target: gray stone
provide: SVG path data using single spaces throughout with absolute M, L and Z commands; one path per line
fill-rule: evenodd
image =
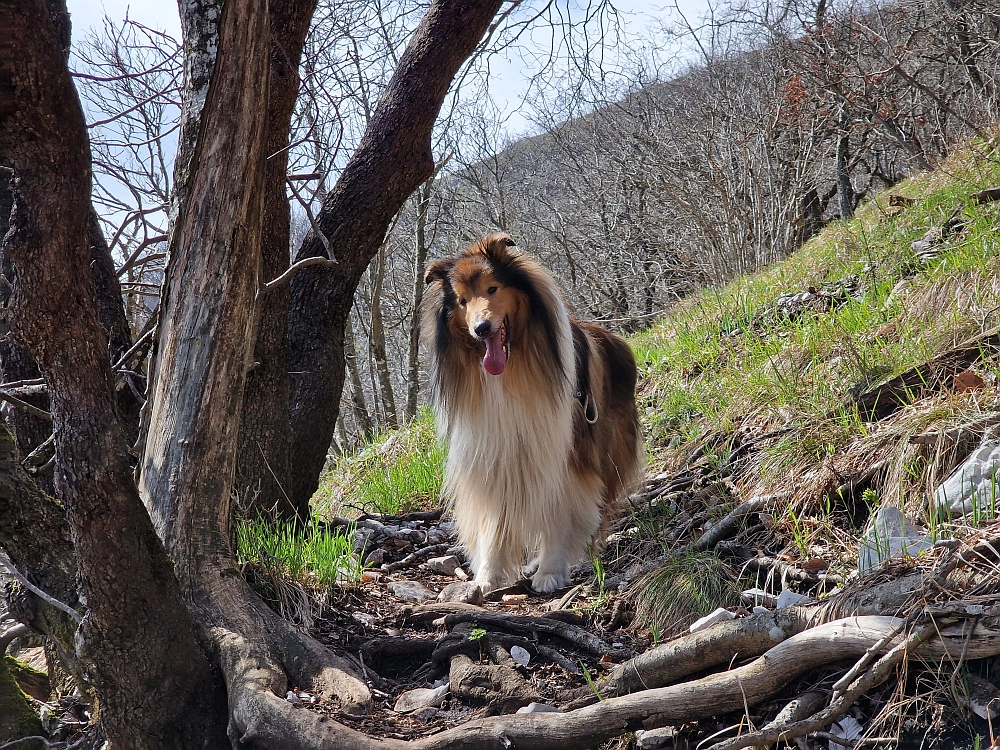
M 445 602 L 456 602 L 470 604 L 477 606 L 481 606 L 484 600 L 484 595 L 480 584 L 469 581 L 460 581 L 446 585 L 438 596 L 438 601 Z
M 435 599 L 437 595 L 422 584 L 415 581 L 404 580 L 402 581 L 391 581 L 386 584 L 389 591 L 397 597 L 405 601 L 410 601 L 419 603 Z
M 431 707 L 439 707 L 449 691 L 449 685 L 446 683 L 436 688 L 418 688 L 404 692 L 398 698 L 393 709 L 396 713 L 407 713 Z
M 997 472 L 1000 467 L 1000 443 L 995 440 L 986 440 L 943 482 L 936 489 L 934 495 L 934 505 L 943 515 L 955 517 L 966 515 L 978 507 L 981 511 L 990 507 L 1000 494 Z
M 797 605 L 805 605 L 815 601 L 804 595 L 786 589 L 781 592 L 777 598 L 776 605 L 776 609 L 782 609 Z
M 643 750 L 655 750 L 675 745 L 676 733 L 675 727 L 663 727 L 650 730 L 637 730 L 635 734 L 637 747 Z
M 424 566 L 427 570 L 441 575 L 452 576 L 455 574 L 455 570 L 461 566 L 459 559 L 453 555 L 445 555 L 447 556 L 435 557 L 428 559 Z
M 447 532 L 439 528 L 431 527 L 426 534 L 426 543 L 429 545 L 434 545 L 448 542 L 450 538 Z
M 890 505 L 879 509 L 869 522 L 863 535 L 859 552 L 858 569 L 863 576 L 888 559 L 906 556 L 916 556 L 926 550 L 931 549 L 933 545 L 929 537 L 908 523 L 900 510 Z
M 368 567 L 380 567 L 385 561 L 385 551 L 381 548 L 376 548 L 367 555 L 364 560 L 364 565 Z

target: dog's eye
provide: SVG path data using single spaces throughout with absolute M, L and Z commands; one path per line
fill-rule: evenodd
M 467 304 L 465 299 L 460 299 L 459 301 L 459 305 L 464 307 Z
M 493 295 L 498 289 L 498 287 L 494 286 L 492 286 L 487 289 L 489 295 Z

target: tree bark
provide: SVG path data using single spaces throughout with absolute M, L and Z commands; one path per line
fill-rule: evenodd
M 12 435 L 5 425 L 0 424 L 0 545 L 23 576 L 30 582 L 56 599 L 82 612 L 76 584 L 77 574 L 76 555 L 64 509 L 56 500 L 42 492 L 20 464 L 17 447 Z M 10 613 L 14 618 L 51 638 L 64 668 L 79 680 L 83 679 L 75 655 L 74 637 L 77 623 L 68 614 L 44 602 L 24 588 L 7 597 Z
M 370 302 L 371 322 L 369 337 L 371 351 L 385 412 L 382 422 L 389 429 L 396 429 L 399 425 L 397 412 L 388 365 L 385 334 L 381 303 L 381 297 L 385 272 L 385 245 L 383 244 L 379 249 L 372 263 L 372 293 Z
M 334 250 L 338 266 L 326 269 L 306 268 L 292 279 L 289 323 L 291 387 L 292 462 L 296 469 L 292 485 L 294 502 L 306 501 L 315 492 L 336 423 L 344 378 L 344 334 L 355 291 L 362 273 L 380 246 L 390 221 L 414 189 L 432 173 L 431 131 L 453 77 L 479 41 L 501 4 L 499 0 L 435 0 L 413 36 L 357 149 L 319 213 L 318 226 Z M 311 231 L 296 254 L 296 260 L 325 254 L 322 239 Z
M 426 228 L 431 196 L 436 172 L 425 181 L 418 194 L 414 241 L 414 263 L 412 305 L 412 312 L 410 324 L 407 369 L 407 397 L 405 409 L 405 419 L 414 419 L 416 414 L 419 394 L 419 365 L 420 317 L 419 312 L 425 286 L 424 276 L 428 249 L 426 237 Z
M 246 382 L 235 485 L 237 495 L 245 498 L 245 510 L 286 520 L 309 518 L 308 499 L 293 504 L 290 492 L 290 445 L 287 326 L 289 297 L 288 286 L 283 284 L 264 295 L 260 302 L 259 325 L 253 363 Z M 273 280 L 288 269 L 290 255 L 290 213 L 286 185 L 290 124 L 299 87 L 298 68 L 306 36 L 317 0 L 273 0 L 270 4 L 271 40 L 266 155 L 263 190 L 263 218 L 261 242 L 261 269 L 263 282 Z
M 199 746 L 224 736 L 208 663 L 198 646 L 168 559 L 134 488 L 124 436 L 116 415 L 107 339 L 98 321 L 87 234 L 90 205 L 90 156 L 84 118 L 52 20 L 41 0 L 0 0 L 0 151 L 14 169 L 13 207 L 3 249 L 12 266 L 12 328 L 15 338 L 34 356 L 49 386 L 56 449 L 55 488 L 66 510 L 78 561 L 80 585 L 87 598 L 88 611 L 80 627 L 81 653 L 100 695 L 102 725 L 112 742 L 126 748 L 175 748 Z
M 108 339 L 108 357 L 110 362 L 117 362 L 133 345 L 131 331 L 125 311 L 122 292 L 112 257 L 95 210 L 91 206 L 88 218 L 88 242 L 90 249 L 90 270 L 95 285 L 98 320 Z M 133 445 L 138 437 L 139 415 L 143 402 L 136 392 L 145 390 L 145 378 L 137 373 L 124 375 L 121 384 L 117 386 L 116 403 L 119 418 L 128 444 Z
M 375 433 L 371 417 L 367 407 L 357 361 L 356 343 L 353 329 L 348 322 L 344 336 L 344 354 L 350 379 L 350 391 L 352 411 L 356 426 L 363 440 L 370 441 Z

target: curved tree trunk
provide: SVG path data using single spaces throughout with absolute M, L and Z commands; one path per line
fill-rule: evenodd
M 289 296 L 287 284 L 269 291 L 260 303 L 259 324 L 253 364 L 247 378 L 240 434 L 235 490 L 248 511 L 288 520 L 296 518 L 306 520 L 309 512 L 308 498 L 293 504 L 291 497 L 289 451 L 290 445 L 287 324 Z M 286 186 L 290 123 L 299 87 L 298 68 L 306 35 L 317 0 L 273 0 L 270 4 L 271 41 L 270 50 L 270 82 L 267 119 L 266 164 L 264 170 L 261 257 L 262 281 L 271 281 L 288 269 L 290 254 L 290 212 Z
M 361 142 L 333 190 L 324 201 L 317 223 L 333 249 L 338 264 L 331 268 L 308 267 L 292 278 L 289 326 L 291 387 L 292 464 L 296 467 L 292 485 L 294 502 L 307 501 L 315 491 L 336 424 L 344 378 L 344 331 L 360 277 L 381 244 L 391 220 L 415 188 L 432 174 L 431 131 L 452 79 L 481 38 L 501 4 L 499 0 L 436 0 L 430 7 L 407 48 Z M 296 260 L 325 255 L 324 242 L 311 231 L 296 254 Z
M 100 696 L 102 723 L 111 741 L 125 748 L 174 748 L 200 746 L 219 739 L 221 727 L 208 663 L 198 646 L 169 561 L 134 488 L 121 426 L 116 415 L 107 339 L 98 322 L 87 232 L 90 203 L 90 155 L 83 115 L 51 17 L 41 0 L 1 0 L 0 7 L 0 150 L 14 169 L 13 209 L 3 251 L 13 265 L 12 329 L 20 344 L 31 352 L 49 385 L 56 453 L 55 486 L 66 512 L 77 553 L 80 583 L 89 607 L 80 629 L 81 652 Z M 65 18 L 64 4 L 56 15 Z

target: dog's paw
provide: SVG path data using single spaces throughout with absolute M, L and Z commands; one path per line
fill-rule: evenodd
M 539 565 L 539 558 L 536 558 L 523 566 L 522 570 L 525 577 L 529 577 L 533 576 L 538 569 Z
M 551 573 L 535 573 L 532 577 L 532 587 L 536 592 L 543 593 L 550 593 L 569 585 L 570 581 L 568 575 Z

